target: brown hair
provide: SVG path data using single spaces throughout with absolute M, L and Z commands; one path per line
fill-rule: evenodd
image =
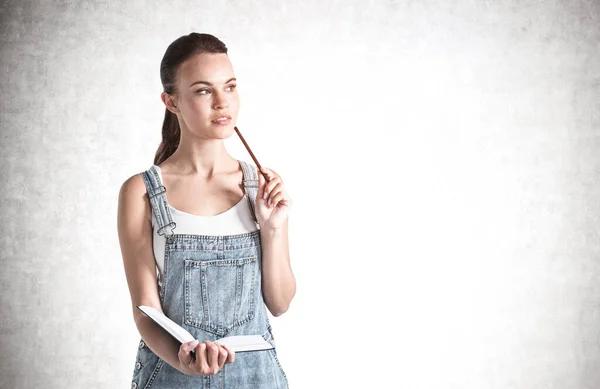
M 160 76 L 164 92 L 174 96 L 177 92 L 177 79 L 179 66 L 194 55 L 206 53 L 216 54 L 221 53 L 227 54 L 228 50 L 225 44 L 213 35 L 209 34 L 192 32 L 177 39 L 169 45 L 162 59 L 160 66 Z M 162 140 L 156 152 L 153 164 L 158 165 L 174 153 L 179 144 L 181 132 L 177 116 L 166 108 L 162 129 Z

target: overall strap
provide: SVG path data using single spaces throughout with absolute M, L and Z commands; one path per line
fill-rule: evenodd
M 239 160 L 241 166 L 243 171 L 243 183 L 245 192 L 245 196 L 248 198 L 254 219 L 256 224 L 259 225 L 258 220 L 256 215 L 255 204 L 257 194 L 258 190 L 258 177 L 257 173 L 258 169 L 254 166 L 247 163 L 245 161 Z
M 162 184 L 160 177 L 154 165 L 151 168 L 141 174 L 147 189 L 147 194 L 149 198 L 154 215 L 159 225 L 157 233 L 160 235 L 168 237 L 173 235 L 176 224 L 172 219 L 165 193 L 166 189 Z

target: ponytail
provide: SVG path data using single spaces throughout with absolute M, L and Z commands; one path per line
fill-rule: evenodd
M 165 114 L 162 129 L 162 140 L 155 155 L 154 164 L 158 165 L 172 155 L 176 150 L 180 141 L 180 134 L 181 132 L 177 116 L 169 110 L 165 108 Z

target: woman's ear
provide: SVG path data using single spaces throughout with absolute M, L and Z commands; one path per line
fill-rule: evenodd
M 175 114 L 179 112 L 175 103 L 175 97 L 170 95 L 166 92 L 162 92 L 161 95 L 161 99 L 169 111 Z

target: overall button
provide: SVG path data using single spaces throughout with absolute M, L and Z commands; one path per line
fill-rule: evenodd
M 137 362 L 135 366 L 137 370 L 138 368 L 138 371 L 141 367 L 141 363 L 139 362 Z
M 145 347 L 145 345 L 144 341 L 141 341 L 139 345 L 139 349 L 141 349 Z
M 137 389 L 137 387 L 138 387 L 136 382 L 133 382 L 131 388 L 133 389 Z

